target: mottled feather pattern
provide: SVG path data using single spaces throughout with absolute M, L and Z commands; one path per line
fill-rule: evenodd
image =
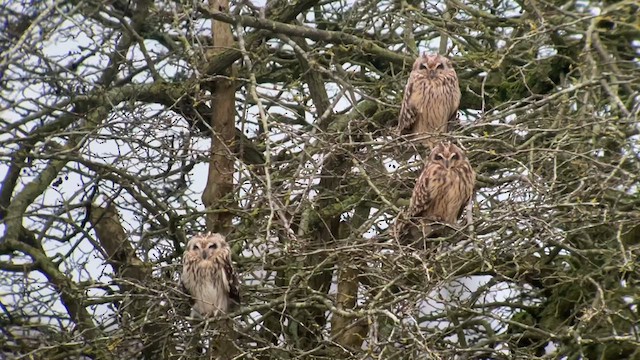
M 466 205 L 471 199 L 475 178 L 475 174 L 468 163 L 456 168 L 448 169 L 437 166 L 427 166 L 420 176 L 416 184 L 408 213 L 410 217 L 419 217 L 450 224 L 455 224 L 462 213 Z
M 233 305 L 238 304 L 240 300 L 238 288 L 238 281 L 232 265 L 229 246 L 222 235 L 209 233 L 202 235 L 196 235 L 189 241 L 183 259 L 183 269 L 181 279 L 184 286 L 193 300 L 193 309 L 202 316 L 214 316 L 220 313 L 226 313 L 230 311 Z
M 421 223 L 430 222 L 441 222 L 451 225 L 455 225 L 472 197 L 475 183 L 475 173 L 463 151 L 454 144 L 445 142 L 437 145 L 432 151 L 414 187 L 409 208 L 405 214 L 405 221 L 400 221 L 395 228 L 395 236 L 402 237 L 410 225 L 406 220 L 416 220 Z
M 416 136 L 428 134 L 438 134 L 447 132 L 456 119 L 461 97 L 457 75 L 449 59 L 439 55 L 430 55 L 424 54 L 415 61 L 406 86 L 398 122 L 398 134 L 412 134 Z M 427 138 L 423 140 L 426 146 L 430 147 L 434 145 L 435 140 Z

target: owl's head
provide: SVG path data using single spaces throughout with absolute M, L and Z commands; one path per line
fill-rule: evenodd
M 441 76 L 445 76 L 456 73 L 451 62 L 448 58 L 438 54 L 430 54 L 424 53 L 416 59 L 413 65 L 412 71 L 422 75 L 431 79 L 434 79 Z
M 185 259 L 188 257 L 193 261 L 197 259 L 199 261 L 203 260 L 204 261 L 212 259 L 223 252 L 228 251 L 228 245 L 225 239 L 221 234 L 215 233 L 208 233 L 206 234 L 200 234 L 196 235 L 188 241 L 185 253 Z
M 439 164 L 445 168 L 449 169 L 454 167 L 467 158 L 463 150 L 451 142 L 446 141 L 440 143 L 434 147 L 431 151 L 429 158 L 429 162 Z

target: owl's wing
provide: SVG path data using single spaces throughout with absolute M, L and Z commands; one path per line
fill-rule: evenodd
M 429 227 L 419 226 L 421 218 L 421 214 L 426 211 L 431 204 L 433 197 L 430 188 L 430 178 L 427 173 L 428 161 L 424 167 L 414 186 L 409 207 L 404 213 L 404 215 L 397 218 L 392 229 L 392 234 L 401 244 L 408 245 L 413 244 L 416 240 L 425 236 L 431 231 Z
M 460 129 L 459 109 L 460 105 L 460 101 L 461 95 L 457 79 L 457 75 L 453 72 L 452 76 L 455 81 L 448 83 L 450 87 L 454 87 L 449 94 L 449 106 L 450 114 L 447 120 L 447 131 L 449 132 Z
M 459 210 L 457 214 L 457 219 L 460 219 L 465 210 L 465 209 L 469 203 L 470 199 L 471 198 L 467 198 L 463 203 Z
M 417 180 L 413 190 L 408 212 L 408 216 L 411 218 L 418 216 L 426 210 L 433 200 L 433 196 L 430 185 L 429 166 L 428 161 L 424 166 L 423 170 Z
M 195 300 L 192 295 L 188 288 L 187 288 L 181 278 L 179 288 L 180 292 L 186 294 L 189 300 L 189 305 L 191 309 L 195 304 Z M 189 313 L 187 312 L 189 311 L 185 310 L 185 314 Z
M 464 197 L 456 218 L 456 219 L 460 219 L 461 216 L 465 210 L 465 209 L 471 200 L 473 193 L 473 185 L 471 185 L 471 187 L 466 193 L 461 195 Z M 465 181 L 465 179 L 461 179 L 458 181 Z M 468 188 L 469 186 L 470 185 L 465 186 Z
M 405 90 L 399 116 L 398 123 L 397 131 L 399 135 L 408 133 L 411 127 L 414 123 L 416 121 L 417 113 L 416 107 L 412 105 L 410 100 L 413 90 L 413 82 L 411 77 L 405 87 Z
M 240 304 L 241 300 L 239 289 L 239 281 L 237 275 L 234 270 L 230 257 L 228 257 L 224 263 L 224 270 L 228 281 L 229 287 L 229 297 L 238 305 Z
M 460 128 L 460 123 L 458 109 L 455 109 L 449 118 L 447 122 L 447 132 L 451 132 Z
M 467 164 L 469 170 L 467 176 L 460 177 L 460 181 L 464 182 L 466 192 L 461 196 L 464 196 L 463 202 L 459 210 L 457 216 L 458 220 L 465 210 L 465 209 L 472 199 L 473 198 L 475 182 L 475 174 L 472 169 L 470 164 Z

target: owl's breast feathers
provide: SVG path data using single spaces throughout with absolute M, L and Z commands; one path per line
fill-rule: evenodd
M 193 308 L 200 314 L 204 316 L 216 315 L 220 312 L 224 313 L 228 312 L 233 304 L 230 300 L 239 302 L 239 294 L 231 265 L 227 262 L 205 261 L 187 264 L 182 275 L 182 282 L 189 293 L 193 300 Z
M 429 195 L 429 200 L 422 208 L 419 214 L 414 214 L 414 216 L 423 216 L 435 221 L 441 221 L 452 225 L 456 223 L 459 215 L 466 205 L 471 196 L 460 196 L 456 193 L 463 193 L 467 192 L 466 186 L 464 185 L 465 181 L 457 169 L 449 169 L 439 168 L 430 175 L 428 185 L 426 191 Z
M 436 79 L 418 78 L 412 86 L 412 91 L 409 95 L 408 104 L 409 108 L 413 109 L 415 118 L 407 130 L 415 134 L 432 133 L 441 133 L 447 131 L 449 121 L 456 116 L 459 105 L 460 97 L 459 89 L 456 81 L 448 78 L 440 78 Z

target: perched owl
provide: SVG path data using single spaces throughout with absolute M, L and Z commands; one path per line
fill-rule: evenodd
M 397 133 L 401 134 L 413 134 L 412 138 L 420 137 L 427 148 L 432 148 L 437 142 L 435 138 L 428 136 L 449 131 L 457 120 L 458 111 L 461 95 L 456 72 L 450 60 L 438 54 L 432 55 L 424 53 L 415 60 L 409 79 L 406 86 L 399 117 Z
M 230 248 L 222 235 L 215 233 L 199 234 L 189 240 L 183 258 L 183 268 L 181 278 L 182 284 L 192 300 L 192 309 L 202 317 L 214 316 L 221 313 L 229 312 L 233 306 L 240 303 L 239 287 L 238 282 L 231 260 Z
M 405 221 L 396 221 L 395 236 L 402 240 L 411 226 L 411 222 L 421 224 L 423 236 L 428 236 L 431 228 L 423 223 L 434 222 L 440 222 L 451 225 L 455 225 L 473 195 L 475 182 L 475 173 L 463 150 L 449 142 L 441 142 L 432 149 L 429 157 L 414 187 L 409 207 L 404 216 Z M 415 231 L 410 237 L 415 237 Z

